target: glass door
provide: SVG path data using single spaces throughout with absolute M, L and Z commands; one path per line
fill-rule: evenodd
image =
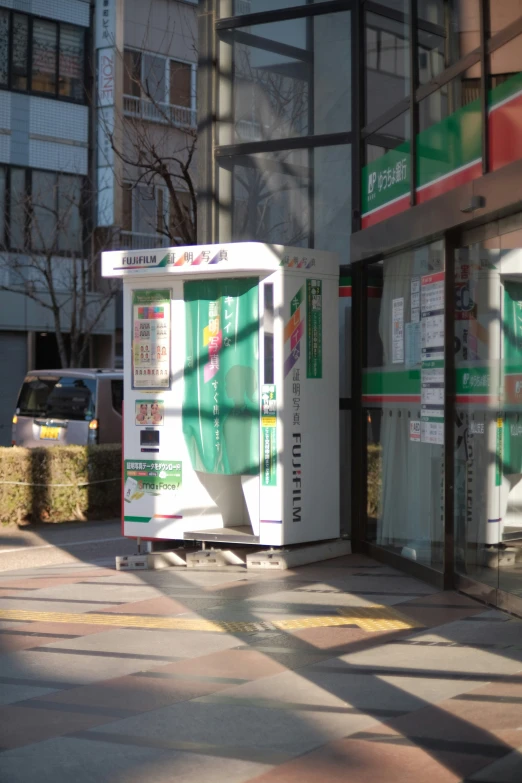
M 455 367 L 456 377 L 455 420 L 455 571 L 494 590 L 522 597 L 522 234 L 520 218 L 482 228 L 482 237 L 475 242 L 472 232 L 455 255 Z M 500 593 L 494 600 L 502 602 Z
M 401 557 L 438 572 L 443 570 L 444 463 L 444 247 L 441 241 L 403 252 L 366 268 L 365 294 L 365 352 L 362 381 L 362 397 L 366 446 L 366 541 Z

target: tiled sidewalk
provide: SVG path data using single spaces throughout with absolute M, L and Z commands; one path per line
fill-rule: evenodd
M 452 592 L 437 592 L 428 586 L 369 559 L 356 555 L 287 572 L 250 574 L 235 569 L 215 571 L 172 570 L 140 574 L 122 573 L 81 563 L 0 574 L 0 781 L 7 783 L 204 783 L 295 783 L 447 783 L 466 780 L 487 783 L 522 783 L 522 622 Z

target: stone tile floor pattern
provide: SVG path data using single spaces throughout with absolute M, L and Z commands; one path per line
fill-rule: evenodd
M 454 592 L 441 592 L 363 556 L 354 555 L 285 572 L 256 574 L 232 570 L 125 573 L 81 563 L 0 573 L 0 782 L 5 783 L 144 783 L 247 783 L 341 783 L 456 783 L 522 783 L 522 621 Z

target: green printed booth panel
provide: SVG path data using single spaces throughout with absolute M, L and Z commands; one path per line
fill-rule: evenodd
M 259 324 L 258 307 L 258 278 L 187 281 L 184 286 L 186 330 L 186 356 L 184 378 L 183 431 L 193 468 L 198 471 L 226 475 L 245 475 L 259 473 L 260 448 L 259 435 L 259 393 L 258 360 Z

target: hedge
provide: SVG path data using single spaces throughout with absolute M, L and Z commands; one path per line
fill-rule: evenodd
M 379 518 L 381 511 L 382 471 L 382 445 L 368 444 L 367 451 L 367 468 L 368 472 L 367 481 L 367 513 L 370 518 Z
M 107 518 L 118 516 L 121 510 L 121 444 L 86 446 L 57 446 L 50 448 L 25 449 L 20 447 L 0 448 L 0 523 L 45 522 Z

